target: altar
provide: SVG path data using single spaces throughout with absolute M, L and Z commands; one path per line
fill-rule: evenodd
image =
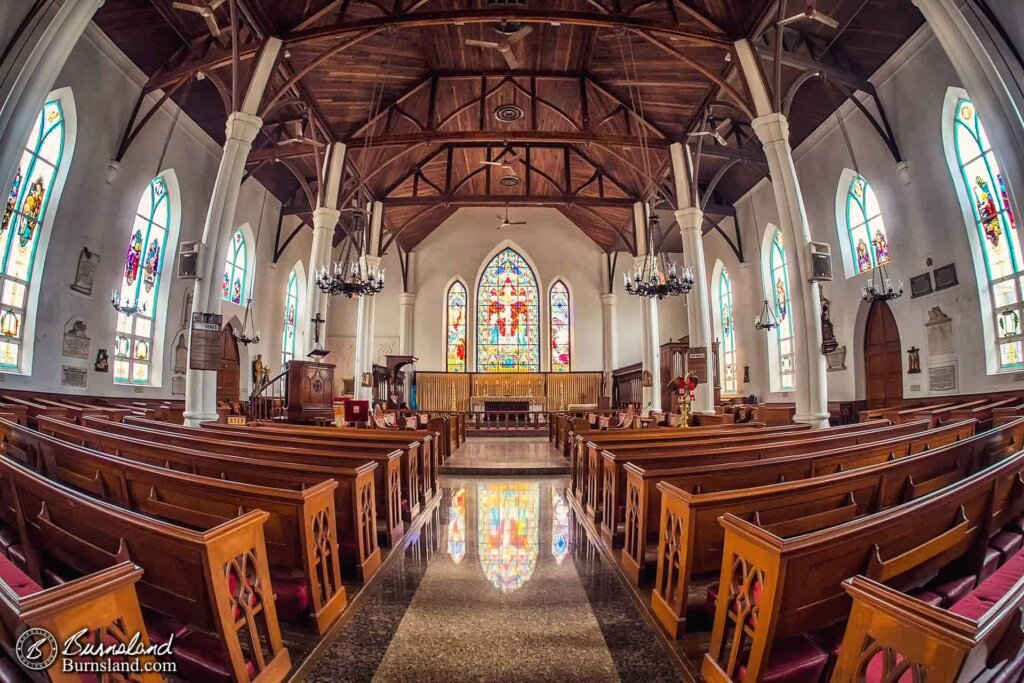
M 416 371 L 415 376 L 418 406 L 422 410 L 446 410 L 477 413 L 496 412 L 518 412 L 539 413 L 565 410 L 569 404 L 597 404 L 601 395 L 603 377 L 601 372 L 525 373 L 453 373 Z
M 474 412 L 542 412 L 546 410 L 546 401 L 544 397 L 528 396 L 473 396 L 470 400 L 470 409 Z

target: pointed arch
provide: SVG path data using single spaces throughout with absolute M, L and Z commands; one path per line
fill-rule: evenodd
M 297 262 L 293 267 L 286 282 L 282 326 L 282 367 L 297 356 L 301 344 L 298 322 L 304 314 L 304 294 L 306 290 L 306 285 L 304 269 L 301 262 Z
M 506 239 L 483 264 L 477 280 L 476 315 L 476 366 L 478 372 L 540 372 L 540 325 L 541 307 L 537 272 L 523 252 Z
M 572 292 L 566 280 L 560 276 L 554 280 L 548 292 L 548 310 L 549 334 L 551 357 L 551 372 L 570 372 L 572 361 L 572 343 L 573 339 L 572 330 L 573 319 L 572 300 Z
M 720 259 L 715 264 L 712 274 L 712 318 L 715 337 L 720 341 L 719 350 L 720 376 L 722 380 L 722 391 L 727 394 L 734 394 L 738 392 L 737 363 L 737 349 L 732 290 L 732 281 L 728 270 Z
M 1018 371 L 1024 366 L 1024 330 L 1022 326 L 1024 291 L 1020 278 L 1024 263 L 1016 220 L 998 158 L 987 137 L 983 124 L 984 112 L 978 112 L 968 93 L 964 89 L 951 87 L 947 92 L 943 108 L 943 144 L 955 190 L 961 206 L 970 245 L 979 293 L 987 373 Z
M 837 189 L 836 206 L 836 222 L 845 275 L 849 278 L 867 273 L 880 266 L 888 265 L 891 261 L 891 253 L 882 210 L 877 197 L 868 180 L 856 171 L 847 168 L 842 172 Z
M 464 281 L 459 276 L 451 279 L 445 290 L 445 299 L 444 318 L 446 359 L 445 363 L 447 372 L 466 372 L 469 366 L 468 353 L 468 333 L 470 316 L 469 291 Z
M 3 294 L 0 314 L 0 371 L 31 374 L 39 287 L 33 287 L 32 283 L 41 279 L 54 219 L 71 164 L 77 135 L 77 116 L 73 94 L 70 88 L 61 88 L 50 93 L 29 135 L 13 182 L 7 193 L 0 223 L 0 290 Z
M 248 223 L 244 223 L 232 233 L 227 251 L 222 282 L 222 301 L 245 307 L 247 298 L 251 297 L 252 291 L 251 287 L 255 261 L 253 251 L 254 240 L 252 230 Z
M 764 296 L 778 324 L 773 330 L 767 331 L 770 388 L 771 392 L 787 392 L 795 389 L 795 344 L 791 298 L 789 266 L 782 230 L 770 223 L 765 231 L 761 250 L 762 258 L 762 281 Z
M 122 303 L 137 306 L 139 311 L 133 315 L 117 313 L 113 382 L 125 384 L 160 386 L 162 377 L 163 339 L 170 286 L 162 286 L 169 275 L 178 238 L 181 210 L 181 201 L 177 177 L 173 170 L 167 169 L 153 178 L 142 192 L 128 238 L 128 245 L 118 292 Z

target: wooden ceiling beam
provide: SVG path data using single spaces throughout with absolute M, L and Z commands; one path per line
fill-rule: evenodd
M 383 203 L 388 207 L 431 205 L 450 206 L 511 206 L 564 206 L 597 207 L 601 206 L 625 208 L 634 206 L 635 200 L 631 198 L 610 198 L 580 197 L 567 194 L 559 195 L 456 195 L 413 197 L 389 197 Z
M 667 149 L 672 141 L 667 139 L 643 139 L 632 136 L 598 135 L 584 133 L 553 131 L 446 131 L 385 135 L 375 137 L 371 140 L 367 139 L 351 139 L 343 140 L 351 151 L 371 147 L 388 147 L 427 143 L 474 147 L 480 145 L 527 144 L 539 146 L 545 143 L 555 146 L 596 144 L 635 148 L 646 146 L 653 149 Z
M 807 72 L 819 72 L 828 79 L 832 80 L 855 90 L 859 90 L 869 94 L 875 94 L 875 86 L 865 78 L 849 70 L 817 60 L 811 57 L 784 50 L 780 59 L 784 65 Z M 757 52 L 762 59 L 766 59 L 774 63 L 775 55 L 774 49 L 758 47 Z

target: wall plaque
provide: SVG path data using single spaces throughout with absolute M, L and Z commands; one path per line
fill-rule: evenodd
M 931 276 L 928 272 L 910 278 L 911 292 L 912 298 L 916 298 L 930 294 L 933 292 Z
M 87 383 L 88 371 L 84 368 L 66 365 L 62 365 L 61 370 L 61 386 L 79 388 L 87 388 Z
M 952 263 L 934 270 L 935 284 L 936 291 L 941 290 L 958 285 L 958 280 L 955 263 Z
M 698 381 L 701 385 L 708 382 L 708 356 L 706 347 L 692 347 L 688 349 L 686 357 L 686 366 L 688 371 L 696 373 Z
M 956 364 L 947 364 L 945 365 L 933 366 L 928 368 L 929 389 L 933 392 L 952 392 L 956 391 Z
M 99 254 L 91 252 L 87 248 L 83 247 L 79 257 L 74 282 L 70 287 L 73 291 L 80 293 L 87 296 L 91 296 L 96 272 L 100 261 Z
M 218 314 L 204 313 L 192 313 L 191 334 L 189 361 L 189 368 L 193 370 L 218 370 L 220 362 L 222 316 Z
M 90 338 L 87 333 L 87 326 L 85 322 L 76 317 L 69 320 L 65 327 L 62 348 L 62 356 L 81 359 L 88 359 L 90 355 Z

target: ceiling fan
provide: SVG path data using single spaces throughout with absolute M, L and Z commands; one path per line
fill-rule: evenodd
M 778 26 L 785 26 L 805 20 L 812 20 L 820 23 L 832 29 L 839 28 L 839 22 L 829 15 L 822 12 L 817 9 L 815 0 L 810 0 L 804 10 L 793 15 L 778 22 Z
M 513 187 L 520 184 L 520 180 L 512 164 L 520 159 L 519 154 L 514 154 L 506 158 L 504 154 L 495 161 L 481 160 L 479 164 L 483 165 L 496 166 L 502 168 L 506 173 L 499 177 L 499 183 L 507 187 Z M 512 151 L 507 148 L 506 152 Z
M 508 215 L 508 205 L 505 205 L 504 217 L 500 216 L 502 215 L 495 216 L 502 220 L 501 224 L 498 226 L 497 231 L 508 227 L 526 225 L 527 221 L 524 220 L 520 221 L 510 221 Z
M 214 12 L 227 0 L 211 0 L 208 6 L 198 5 L 175 1 L 172 5 L 174 9 L 191 12 L 198 14 L 205 20 L 213 37 L 220 37 L 221 31 Z
M 513 46 L 532 32 L 532 27 L 527 25 L 516 31 L 503 40 L 497 42 L 468 39 L 465 41 L 465 45 L 498 50 L 502 55 L 510 69 L 519 69 L 519 63 L 512 50 Z
M 296 144 L 305 144 L 317 147 L 323 146 L 323 142 L 309 138 L 304 133 L 304 122 L 298 121 L 291 124 L 295 127 L 290 131 L 291 137 L 276 142 L 277 146 L 282 146 Z M 286 124 L 285 130 L 289 129 Z

